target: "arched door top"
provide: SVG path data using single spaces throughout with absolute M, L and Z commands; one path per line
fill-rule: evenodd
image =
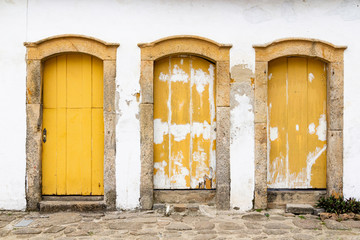
M 218 61 L 227 61 L 229 58 L 229 49 L 233 46 L 230 44 L 221 44 L 209 39 L 202 37 L 190 35 L 177 35 L 160 39 L 150 43 L 139 43 L 138 45 L 141 49 L 141 56 L 142 60 L 156 60 L 163 57 L 174 54 L 182 53 L 199 55 L 209 59 L 215 62 Z
M 72 52 L 81 53 L 85 53 L 96 57 L 102 60 L 116 60 L 116 50 L 119 44 L 115 43 L 108 43 L 99 39 L 82 35 L 72 34 L 65 34 L 63 35 L 58 35 L 50 37 L 34 42 L 25 42 L 24 44 L 27 48 L 27 59 L 38 60 L 42 60 L 56 54 Z
M 269 43 L 264 44 L 252 45 L 256 52 L 256 61 L 267 62 L 280 57 L 293 56 L 301 56 L 314 57 L 319 58 L 326 62 L 343 62 L 343 52 L 348 47 L 344 46 L 337 46 L 328 42 L 322 40 L 306 38 L 282 38 Z

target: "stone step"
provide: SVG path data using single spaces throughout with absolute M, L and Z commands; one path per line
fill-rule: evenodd
M 94 212 L 105 211 L 106 209 L 106 205 L 104 201 L 41 201 L 39 204 L 40 212 L 53 212 L 68 211 L 81 212 L 85 212 L 89 211 Z
M 287 213 L 300 214 L 313 214 L 314 212 L 314 207 L 309 204 L 286 204 L 286 211 Z
M 326 194 L 326 190 L 280 190 L 268 189 L 267 200 L 268 198 L 268 206 L 266 206 L 270 209 L 277 209 L 281 208 L 285 210 L 286 204 L 306 204 L 315 205 L 320 197 L 325 196 Z
M 47 201 L 102 201 L 104 200 L 104 196 L 55 196 L 43 195 L 42 198 L 42 200 Z

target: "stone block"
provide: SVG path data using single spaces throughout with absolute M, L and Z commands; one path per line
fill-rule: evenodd
M 314 208 L 309 204 L 286 204 L 286 212 L 296 214 L 313 214 L 314 210 Z
M 141 72 L 140 77 L 141 97 L 141 102 L 144 103 L 153 103 L 153 82 L 154 74 L 153 70 L 154 68 L 154 61 L 141 61 Z
M 109 112 L 115 112 L 115 98 L 116 86 L 115 82 L 116 74 L 116 61 L 105 61 L 103 62 L 104 66 L 104 70 L 103 68 L 104 74 L 104 80 L 103 78 L 104 84 L 104 111 Z
M 27 66 L 26 73 L 27 71 L 26 82 L 26 103 L 29 104 L 41 104 L 41 86 L 42 82 L 41 77 L 41 61 L 39 60 L 27 60 Z
M 216 208 L 219 210 L 228 210 L 230 207 L 230 182 L 227 184 L 221 185 L 217 184 L 216 197 Z
M 216 70 L 217 78 L 216 80 L 218 85 L 229 85 L 230 83 L 230 69 L 229 62 L 227 61 L 219 61 L 221 62 L 217 62 L 216 66 Z
M 344 105 L 343 98 L 339 98 L 335 99 L 328 99 L 328 129 L 331 130 L 343 130 L 343 121 Z
M 327 190 L 329 195 L 336 194 L 336 195 L 340 194 L 341 195 L 343 191 L 343 131 L 336 131 L 328 130 L 328 140 L 327 145 L 328 143 L 327 154 Z
M 267 136 L 266 123 L 255 123 L 255 204 L 254 209 L 267 209 Z
M 26 191 L 27 209 L 30 210 L 37 210 L 37 204 L 41 199 L 41 166 L 42 132 L 42 110 L 40 104 L 26 104 L 27 120 L 26 148 L 26 160 L 27 178 L 26 185 L 27 193 Z
M 267 63 L 265 62 L 256 62 L 255 73 L 255 100 L 254 105 L 255 119 L 255 123 L 266 123 L 267 119 Z
M 219 84 L 217 85 L 216 100 L 216 106 L 219 107 L 229 107 L 230 105 L 230 84 Z
M 217 185 L 230 184 L 230 107 L 217 107 L 217 130 L 216 137 L 217 141 L 216 156 L 217 161 L 216 162 L 216 173 Z
M 140 130 L 141 134 L 140 138 L 141 150 L 141 173 L 140 196 L 140 202 L 143 209 L 151 209 L 153 204 L 153 137 L 154 133 L 153 122 L 153 104 L 140 104 Z

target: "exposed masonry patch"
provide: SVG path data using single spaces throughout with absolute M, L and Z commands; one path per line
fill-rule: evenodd
M 251 83 L 251 79 L 254 78 L 254 74 L 247 64 L 237 64 L 239 65 L 234 65 L 231 69 L 231 78 L 232 78 L 234 82 L 247 82 Z

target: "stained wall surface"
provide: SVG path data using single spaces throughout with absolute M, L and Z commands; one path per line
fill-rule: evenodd
M 136 44 L 143 42 L 151 42 L 164 37 L 183 34 L 202 36 L 218 42 L 232 44 L 230 59 L 231 89 L 231 206 L 246 210 L 251 209 L 254 192 L 254 110 L 253 105 L 254 93 L 253 76 L 255 65 L 255 52 L 251 45 L 267 43 L 280 38 L 295 37 L 322 39 L 336 45 L 344 45 L 348 46 L 344 56 L 345 105 L 344 114 L 344 193 L 346 197 L 360 197 L 360 178 L 358 177 L 360 146 L 360 118 L 358 90 L 360 86 L 360 76 L 358 58 L 360 54 L 360 32 L 356 30 L 360 27 L 360 0 L 303 1 L 287 0 L 263 1 L 230 0 L 220 1 L 159 1 L 134 1 L 118 0 L 92 1 L 0 0 L 0 89 L 0 105 L 2 112 L 0 120 L 0 209 L 25 209 L 26 168 L 25 147 L 26 142 L 25 85 L 26 76 L 25 49 L 22 42 L 32 42 L 58 34 L 81 34 L 98 38 L 105 41 L 120 43 L 117 53 L 116 92 L 116 174 L 117 208 L 130 209 L 139 207 L 140 163 L 139 93 L 140 63 L 140 50 Z

